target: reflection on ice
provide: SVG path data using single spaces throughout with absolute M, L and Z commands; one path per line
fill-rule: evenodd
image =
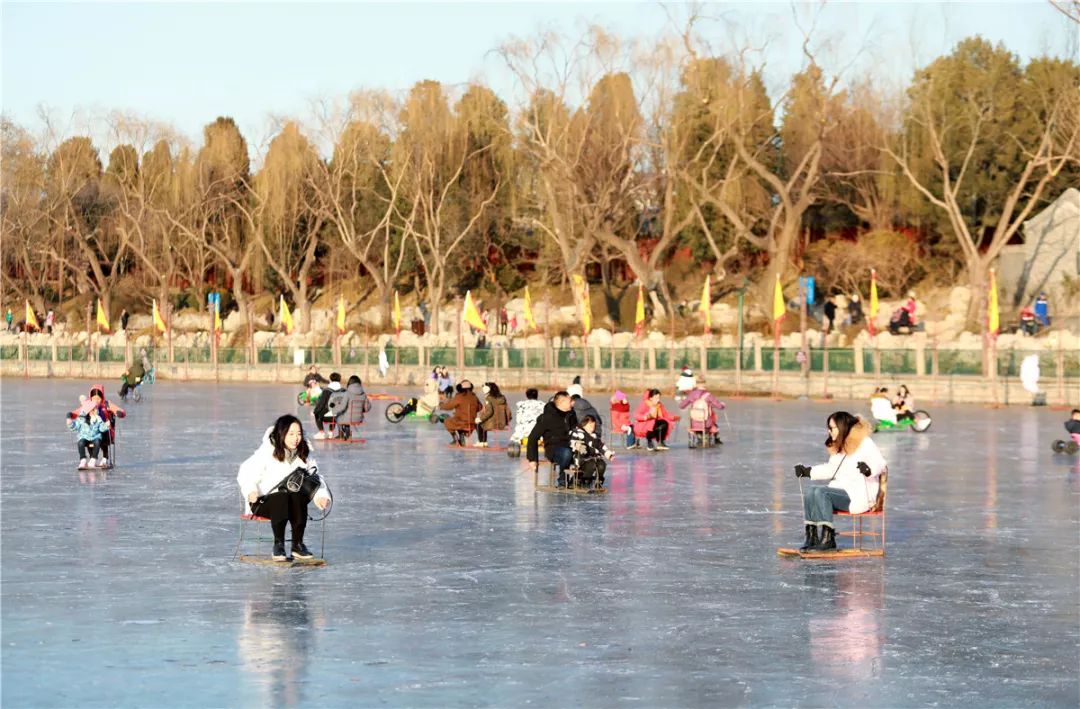
M 0 436 L 0 629 L 3 644 L 0 704 L 7 706 L 291 706 L 303 705 L 524 706 L 930 705 L 943 703 L 1015 706 L 1080 704 L 1078 625 L 1080 478 L 1077 460 L 1049 452 L 1063 415 L 1048 410 L 934 406 L 935 426 L 924 436 L 905 431 L 876 437 L 890 467 L 887 557 L 830 564 L 777 559 L 775 549 L 801 540 L 801 507 L 792 465 L 822 460 L 823 422 L 835 407 L 863 408 L 861 403 L 734 401 L 727 410 L 732 426 L 720 448 L 690 451 L 682 434 L 668 453 L 617 451 L 608 473 L 609 495 L 588 498 L 537 493 L 530 468 L 497 452 L 450 450 L 443 429 L 420 420 L 389 424 L 378 401 L 364 432 L 365 447 L 316 443 L 316 456 L 334 488 L 336 507 L 327 521 L 326 568 L 286 569 L 229 562 L 238 537 L 236 471 L 275 415 L 296 409 L 296 387 L 157 383 L 153 395 L 121 422 L 115 471 L 75 471 L 73 441 L 60 423 L 84 382 L 4 380 Z

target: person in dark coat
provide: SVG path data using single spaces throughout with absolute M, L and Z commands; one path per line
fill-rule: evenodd
M 488 382 L 481 388 L 486 397 L 482 408 L 476 417 L 478 442 L 474 445 L 478 447 L 487 447 L 487 434 L 491 431 L 500 431 L 508 428 L 511 417 L 508 404 L 506 399 L 495 382 Z
M 595 420 L 596 426 L 595 434 L 603 440 L 603 420 L 599 413 L 591 403 L 583 397 L 583 391 L 580 384 L 572 384 L 567 390 L 571 397 L 573 408 L 577 421 L 583 421 L 586 416 L 590 416 Z
M 474 393 L 472 383 L 468 380 L 463 380 L 457 387 L 457 393 L 451 398 L 440 405 L 440 409 L 454 412 L 453 415 L 444 420 L 444 425 L 450 434 L 454 444 L 464 447 L 466 439 L 475 426 L 475 420 L 481 408 L 481 403 Z
M 540 440 L 544 440 L 545 457 L 554 463 L 558 472 L 558 486 L 565 486 L 566 482 L 565 469 L 571 465 L 573 455 L 570 446 L 570 433 L 577 425 L 577 420 L 570 395 L 564 390 L 555 394 L 551 402 L 547 404 L 528 438 L 526 457 L 537 469 L 539 465 L 538 446 Z

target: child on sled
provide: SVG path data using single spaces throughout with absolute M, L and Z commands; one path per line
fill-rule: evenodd
M 614 456 L 596 432 L 597 426 L 597 418 L 586 414 L 570 434 L 570 445 L 573 456 L 573 465 L 578 471 L 578 485 L 582 487 L 590 487 L 595 482 L 597 488 L 604 488 L 607 461 Z
M 78 469 L 82 470 L 98 467 L 97 457 L 102 453 L 102 436 L 108 434 L 109 426 L 109 421 L 101 416 L 96 403 L 84 396 L 80 396 L 82 405 L 78 412 L 69 414 L 68 426 L 77 436 L 77 448 L 80 459 Z M 107 462 L 103 461 L 100 466 L 104 468 Z

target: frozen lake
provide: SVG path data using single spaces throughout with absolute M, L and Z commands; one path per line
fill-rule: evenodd
M 119 465 L 114 471 L 80 474 L 64 416 L 90 382 L 3 380 L 0 455 L 2 518 L 2 703 L 4 707 L 97 706 L 816 706 L 1068 706 L 1080 704 L 1080 472 L 1076 459 L 1050 453 L 1068 412 L 952 406 L 929 407 L 936 420 L 928 434 L 896 433 L 875 436 L 890 464 L 887 558 L 830 563 L 779 559 L 774 550 L 801 542 L 801 507 L 792 465 L 822 461 L 826 416 L 835 409 L 867 410 L 865 403 L 732 401 L 720 449 L 687 450 L 682 426 L 669 453 L 619 454 L 609 470 L 610 495 L 590 498 L 536 493 L 522 463 L 497 452 L 451 450 L 443 429 L 415 419 L 392 426 L 377 401 L 361 447 L 315 442 L 316 455 L 337 499 L 326 525 L 326 568 L 273 568 L 230 561 L 239 530 L 236 470 L 277 414 L 295 411 L 298 387 L 157 383 L 120 425 Z M 318 552 L 320 524 L 312 522 L 306 540 Z M 587 395 L 603 413 L 607 395 Z M 269 541 L 248 548 L 269 555 Z

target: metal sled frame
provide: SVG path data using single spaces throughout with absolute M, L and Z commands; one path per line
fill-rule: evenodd
M 851 531 L 836 531 L 837 538 L 852 538 L 852 547 L 826 551 L 800 551 L 796 548 L 781 548 L 776 551 L 781 556 L 809 559 L 838 560 L 843 558 L 885 557 L 886 535 L 886 498 L 888 473 L 887 470 L 880 476 L 878 497 L 873 508 L 863 513 L 856 514 L 840 511 L 833 512 L 838 527 L 840 519 L 846 518 L 851 521 Z
M 331 435 L 323 439 L 314 439 L 318 442 L 336 443 L 345 444 L 367 444 L 367 438 L 352 437 L 356 428 L 364 425 L 365 421 L 359 421 L 341 422 L 334 420 L 325 420 L 324 422 L 328 429 Z M 349 437 L 345 438 L 340 433 L 340 426 L 349 426 Z
M 577 486 L 578 467 L 572 465 L 566 470 L 567 486 L 562 488 L 558 487 L 555 470 L 555 464 L 549 461 L 548 468 L 548 477 L 547 484 L 540 484 L 539 465 L 534 471 L 534 483 L 537 491 L 565 494 L 585 495 L 596 494 L 607 494 L 609 490 L 605 487 L 581 487 Z
M 251 523 L 269 523 L 270 519 L 248 513 L 247 502 L 241 499 L 241 508 L 239 538 L 232 559 L 247 563 L 266 564 L 284 567 L 295 565 L 322 565 L 326 564 L 325 555 L 325 516 L 321 519 L 320 540 L 320 551 L 319 556 L 308 560 L 300 560 L 290 557 L 288 561 L 274 561 L 270 555 L 248 555 L 241 553 L 247 525 Z M 253 541 L 260 542 L 273 542 L 272 537 L 256 536 Z M 287 538 L 286 544 L 291 545 L 291 538 Z

